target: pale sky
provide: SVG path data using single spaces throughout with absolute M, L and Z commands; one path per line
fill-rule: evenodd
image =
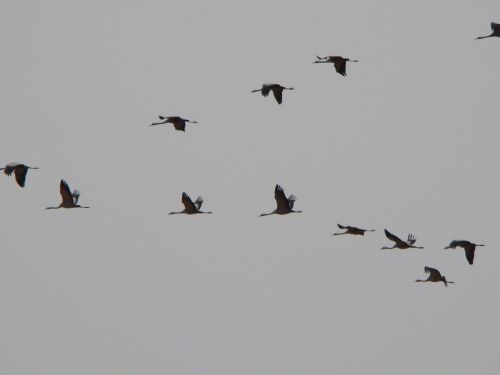
M 490 22 L 500 22 L 500 1 L 310 1 L 306 2 L 270 1 L 6 1 L 0 7 L 2 134 L 0 141 L 0 165 L 15 161 L 41 168 L 29 172 L 24 190 L 11 178 L 0 175 L 1 222 L 0 251 L 0 373 L 9 375 L 168 374 L 184 375 L 421 374 L 498 374 L 500 370 L 500 254 L 498 247 L 500 168 L 498 109 L 500 38 L 474 39 L 490 33 Z M 275 209 L 274 186 L 278 183 L 298 197 L 296 207 L 302 214 L 259 218 L 258 214 Z M 81 192 L 80 202 L 91 209 L 44 211 L 44 207 L 60 204 L 59 179 Z M 392 245 L 383 234 L 384 227 L 403 238 L 413 232 L 425 250 L 380 251 L 381 246 Z M 181 192 L 205 197 L 204 209 L 215 212 L 211 215 L 166 215 L 181 208 Z M 296 88 L 284 93 L 283 105 L 249 92 L 268 81 Z M 487 244 L 477 250 L 473 267 L 466 262 L 463 250 L 441 250 L 454 238 Z M 170 126 L 148 127 L 160 115 L 179 115 L 199 122 L 182 133 Z M 313 64 L 315 56 L 340 55 L 361 61 L 347 65 L 347 77 L 339 76 L 330 64 Z M 455 285 L 415 284 L 414 280 L 425 277 L 424 266 L 436 267 Z M 331 237 L 337 223 L 377 229 L 363 237 Z

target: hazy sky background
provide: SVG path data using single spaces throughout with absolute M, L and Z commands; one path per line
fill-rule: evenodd
M 2 133 L 0 163 L 23 162 L 41 169 L 29 172 L 26 189 L 20 189 L 11 178 L 0 176 L 1 223 L 0 250 L 0 373 L 12 375 L 163 374 L 267 375 L 286 374 L 497 374 L 500 370 L 500 259 L 498 233 L 500 220 L 499 39 L 473 40 L 490 32 L 490 21 L 500 22 L 500 1 L 309 1 L 292 4 L 288 1 L 165 1 L 4 1 L 0 7 Z M 303 214 L 258 218 L 275 207 L 273 192 L 276 182 L 299 197 L 296 206 Z M 82 193 L 80 201 L 92 209 L 44 211 L 45 206 L 60 204 L 59 181 L 62 177 Z M 380 247 L 392 244 L 382 235 L 385 227 L 401 237 L 413 232 L 425 250 L 380 252 Z M 168 216 L 168 211 L 181 210 L 181 191 L 205 198 L 204 208 L 214 215 Z M 297 90 L 284 93 L 283 105 L 249 92 L 265 82 L 277 82 Z M 158 114 L 183 116 L 201 122 L 177 133 L 172 126 L 148 127 Z M 316 55 L 340 55 L 361 60 L 347 66 L 347 77 L 340 77 L 329 64 L 312 64 Z M 476 251 L 475 265 L 467 264 L 463 250 L 441 250 L 454 238 L 487 244 Z M 427 265 L 440 269 L 455 285 L 415 284 Z M 377 229 L 365 237 L 331 237 L 337 223 Z

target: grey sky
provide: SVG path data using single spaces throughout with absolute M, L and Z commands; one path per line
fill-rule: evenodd
M 500 205 L 498 102 L 500 39 L 473 40 L 490 32 L 489 22 L 500 21 L 499 1 L 378 1 L 238 2 L 216 1 L 169 1 L 3 2 L 0 12 L 2 132 L 0 162 L 20 161 L 41 169 L 29 172 L 25 189 L 20 189 L 13 180 L 0 175 L 2 234 L 0 238 L 0 370 L 1 374 L 190 374 L 439 374 L 497 374 L 500 369 L 500 323 L 498 230 Z M 275 207 L 273 191 L 276 182 L 299 197 L 296 206 L 304 214 L 258 218 Z M 60 204 L 58 185 L 61 178 L 82 192 L 81 202 L 92 209 L 44 211 L 45 206 Z M 425 250 L 380 252 L 378 248 L 391 243 L 382 235 L 385 227 L 401 237 L 412 231 Z M 214 215 L 168 217 L 167 212 L 181 209 L 181 191 L 205 198 L 204 207 Z M 297 90 L 284 93 L 283 105 L 249 92 L 265 82 L 277 82 Z M 440 250 L 453 239 L 466 239 L 487 244 L 476 251 L 475 265 L 468 265 L 462 250 Z M 329 64 L 312 64 L 316 55 L 342 55 L 361 61 L 347 66 L 347 77 L 340 77 Z M 171 126 L 147 127 L 160 114 L 179 115 L 198 121 L 181 134 Z M 455 285 L 414 284 L 426 265 L 440 269 Z M 330 237 L 339 222 L 378 230 L 362 238 Z

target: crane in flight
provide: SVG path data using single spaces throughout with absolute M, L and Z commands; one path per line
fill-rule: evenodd
M 457 247 L 462 247 L 465 251 L 465 255 L 467 260 L 470 265 L 472 265 L 474 260 L 474 256 L 475 250 L 477 246 L 486 246 L 483 244 L 476 244 L 469 241 L 463 240 L 454 240 L 444 249 L 448 249 L 452 248 L 454 249 Z
M 196 214 L 210 214 L 213 212 L 207 211 L 205 212 L 200 210 L 203 202 L 204 202 L 203 198 L 200 196 L 197 198 L 195 202 L 193 202 L 187 193 L 183 192 L 182 194 L 182 198 L 181 200 L 185 208 L 181 211 L 175 212 L 174 211 L 169 213 L 169 215 L 176 214 L 185 214 L 189 215 Z
M 441 274 L 437 269 L 429 267 L 426 266 L 424 269 L 425 273 L 429 274 L 428 278 L 424 280 L 417 279 L 415 282 L 440 282 L 442 281 L 447 288 L 448 284 L 449 283 L 454 283 L 453 281 L 449 281 L 443 276 Z
M 484 36 L 480 36 L 475 39 L 482 39 L 492 37 L 500 37 L 500 24 L 491 22 L 491 26 L 492 32 L 490 35 Z
M 189 120 L 178 116 L 158 116 L 160 120 L 163 120 L 160 122 L 155 122 L 150 125 L 151 126 L 161 125 L 164 124 L 169 123 L 173 124 L 174 128 L 179 131 L 185 131 L 186 123 L 193 123 L 197 124 L 199 122 Z
M 382 247 L 381 250 L 386 249 L 395 249 L 393 248 L 403 249 L 414 248 L 423 249 L 423 247 L 415 246 L 416 238 L 411 234 L 408 235 L 408 239 L 405 241 L 402 240 L 398 237 L 391 233 L 386 229 L 385 230 L 385 234 L 387 238 L 395 243 L 393 247 Z
M 339 56 L 330 56 L 322 57 L 316 56 L 318 60 L 313 63 L 333 63 L 336 71 L 342 76 L 346 76 L 346 65 L 348 61 L 351 62 L 359 62 L 359 60 L 353 60 Z
M 340 224 L 336 224 L 341 230 L 345 230 L 344 232 L 340 232 L 334 233 L 331 235 L 341 235 L 348 234 L 355 235 L 359 235 L 363 236 L 366 232 L 373 232 L 376 230 L 372 230 L 362 229 L 352 226 L 344 226 Z
M 25 186 L 26 176 L 29 169 L 40 169 L 37 167 L 30 167 L 24 164 L 13 162 L 8 164 L 3 168 L 0 168 L 0 170 L 4 170 L 4 174 L 8 176 L 12 175 L 13 172 L 15 177 L 17 183 L 20 187 L 24 187 Z
M 88 206 L 82 206 L 78 204 L 78 202 L 80 195 L 80 193 L 77 189 L 72 192 L 68 184 L 65 180 L 60 180 L 60 194 L 62 198 L 62 201 L 59 206 L 51 207 L 47 207 L 46 209 L 72 208 L 91 208 Z
M 287 198 L 283 189 L 280 185 L 275 185 L 275 199 L 277 204 L 277 208 L 273 211 L 269 213 L 263 213 L 259 216 L 266 216 L 274 214 L 282 215 L 292 213 L 300 213 L 303 211 L 297 211 L 293 210 L 294 204 L 297 199 L 295 195 L 291 195 Z
M 280 104 L 282 103 L 282 94 L 284 90 L 294 90 L 293 86 L 288 88 L 283 86 L 279 84 L 275 84 L 267 83 L 268 84 L 263 84 L 261 89 L 256 89 L 251 91 L 252 93 L 257 92 L 261 92 L 261 93 L 263 97 L 267 97 L 271 91 L 272 91 L 275 98 L 279 105 Z

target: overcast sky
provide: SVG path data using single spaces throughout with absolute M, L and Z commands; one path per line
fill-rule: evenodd
M 19 188 L 12 177 L 0 176 L 0 373 L 9 375 L 168 374 L 186 375 L 419 374 L 497 374 L 500 370 L 500 259 L 498 232 L 500 221 L 499 95 L 500 37 L 475 41 L 476 36 L 491 34 L 490 22 L 500 22 L 500 1 L 264 1 L 6 1 L 0 6 L 1 86 L 0 164 L 18 161 L 41 169 L 29 172 L 25 189 Z M 296 215 L 257 217 L 275 208 L 274 186 L 278 183 L 298 197 Z M 92 209 L 43 211 L 45 207 L 60 204 L 59 182 L 62 177 L 81 192 L 80 202 Z M 204 208 L 213 215 L 167 216 L 168 212 L 182 209 L 181 192 L 205 198 Z M 378 250 L 391 244 L 383 234 L 384 227 L 403 238 L 413 232 L 425 250 Z M 284 93 L 283 105 L 249 92 L 268 81 L 296 88 Z M 487 244 L 477 250 L 474 266 L 467 264 L 463 250 L 441 250 L 454 238 Z M 361 61 L 347 65 L 347 78 L 337 74 L 331 64 L 312 64 L 316 56 L 340 55 Z M 148 127 L 160 115 L 179 115 L 199 122 L 178 133 L 171 125 Z M 414 284 L 416 278 L 425 278 L 424 266 L 437 267 L 455 285 Z M 376 229 L 364 237 L 331 237 L 338 223 Z

